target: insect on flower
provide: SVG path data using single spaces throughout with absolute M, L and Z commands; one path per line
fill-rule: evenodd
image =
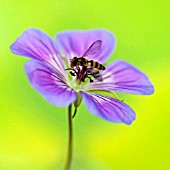
M 102 42 L 101 40 L 98 40 L 94 42 L 80 58 L 76 57 L 73 57 L 70 61 L 70 66 L 71 68 L 66 70 L 73 70 L 69 73 L 73 76 L 76 76 L 77 80 L 79 79 L 84 82 L 86 78 L 89 78 L 91 83 L 92 82 L 94 81 L 88 76 L 92 75 L 95 79 L 96 78 L 100 81 L 102 81 L 102 78 L 98 70 L 104 70 L 105 70 L 105 67 L 101 64 L 93 60 L 89 60 L 85 58 L 85 57 L 89 55 L 93 55 L 97 53 L 100 49 Z M 79 66 L 82 66 L 81 73 Z M 93 68 L 99 69 L 97 70 L 93 70 L 95 69 Z
M 68 106 L 73 103 L 78 107 L 82 98 L 88 110 L 95 115 L 112 122 L 119 123 L 131 124 L 135 118 L 135 112 L 130 107 L 115 96 L 113 92 L 119 92 L 144 95 L 151 95 L 154 91 L 153 86 L 146 75 L 133 66 L 126 62 L 121 60 L 115 61 L 110 64 L 105 68 L 104 63 L 111 55 L 115 47 L 115 38 L 111 32 L 104 30 L 74 31 L 68 31 L 57 34 L 56 38 L 56 42 L 43 32 L 37 29 L 28 29 L 22 33 L 22 34 L 11 46 L 11 51 L 15 54 L 25 56 L 31 58 L 31 60 L 27 61 L 25 65 L 25 70 L 31 84 L 37 90 L 51 103 L 61 107 Z

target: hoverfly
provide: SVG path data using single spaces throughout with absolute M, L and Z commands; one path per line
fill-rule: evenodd
M 101 64 L 93 60 L 89 60 L 84 57 L 87 57 L 89 55 L 93 55 L 97 53 L 100 49 L 102 42 L 101 40 L 98 40 L 93 43 L 92 44 L 85 52 L 82 56 L 83 57 L 75 57 L 70 60 L 70 65 L 71 69 L 75 69 L 73 68 L 76 67 L 82 66 L 85 71 L 86 71 L 86 75 L 84 75 L 90 79 L 90 82 L 94 82 L 93 81 L 89 76 L 92 76 L 99 81 L 102 81 L 103 80 L 99 72 L 99 70 L 105 70 L 105 67 Z M 75 76 L 75 73 L 74 72 L 70 72 L 71 75 L 74 76 Z M 83 82 L 85 78 L 83 78 L 82 80 Z
M 105 70 L 105 67 L 101 64 L 93 60 L 89 60 L 84 57 L 87 57 L 89 55 L 93 55 L 97 53 L 100 49 L 102 42 L 101 40 L 98 40 L 94 42 L 86 51 L 82 56 L 83 57 L 78 57 L 80 58 L 76 57 L 72 58 L 70 62 L 72 63 L 70 64 L 71 68 L 74 68 L 76 66 L 83 66 L 88 67 L 88 66 L 92 68 L 97 68 L 99 70 Z

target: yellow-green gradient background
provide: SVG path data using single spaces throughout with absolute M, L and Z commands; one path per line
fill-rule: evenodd
M 98 1 L 82 0 L 32 0 L 23 1 L 19 0 L 0 0 L 0 170 L 59 170 L 63 168 L 65 162 L 67 143 L 67 108 L 58 108 L 45 101 L 30 85 L 24 72 L 23 67 L 27 58 L 16 56 L 10 52 L 9 47 L 14 40 L 26 29 L 30 27 L 35 27 L 43 30 L 47 32 L 53 37 L 57 32 L 65 30 L 76 29 L 106 28 L 116 34 L 117 42 L 116 50 L 107 63 L 116 59 L 123 59 L 133 64 L 147 74 L 155 87 L 155 93 L 150 96 L 123 95 L 120 97 L 136 111 L 137 118 L 131 126 L 110 123 L 94 116 L 85 109 L 84 104 L 78 109 L 78 115 L 73 119 L 74 131 L 74 144 L 72 170 L 161 170 L 170 170 L 170 104 L 169 100 L 170 88 L 169 81 L 170 83 L 170 33 L 170 0 L 145 0 L 141 1 L 127 0 L 119 0 L 115 1 L 103 0 Z

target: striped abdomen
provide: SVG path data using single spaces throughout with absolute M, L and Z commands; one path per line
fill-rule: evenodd
M 88 60 L 88 65 L 92 67 L 92 68 L 96 68 L 100 70 L 105 70 L 105 67 L 101 64 L 95 61 L 91 60 L 89 62 Z

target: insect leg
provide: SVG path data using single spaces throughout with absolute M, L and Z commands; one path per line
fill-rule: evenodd
M 70 70 L 70 74 L 73 76 L 76 76 L 76 73 L 71 71 Z
M 72 68 L 68 68 L 64 70 L 71 70 L 70 73 L 72 76 L 75 76 L 79 73 L 77 71 Z
M 90 83 L 94 82 L 91 77 L 87 76 L 85 77 L 89 78 L 90 82 Z

